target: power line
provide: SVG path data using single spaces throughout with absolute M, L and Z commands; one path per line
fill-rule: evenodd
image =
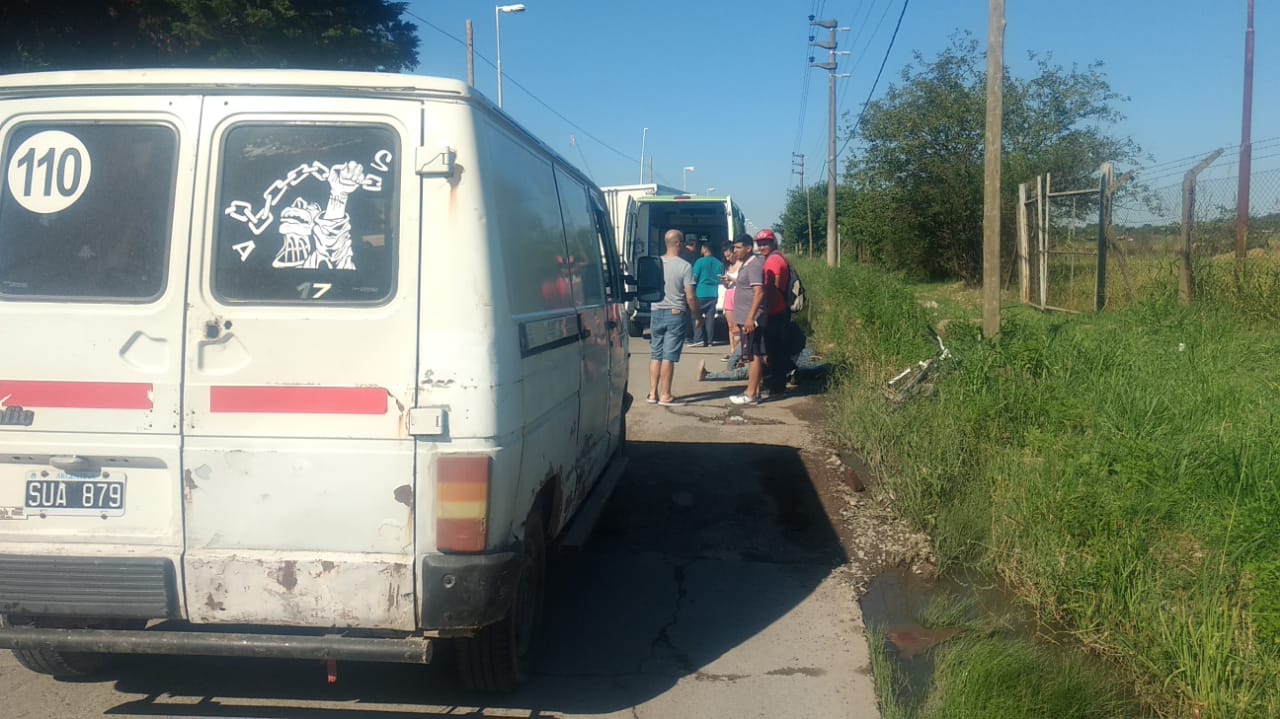
M 807 114 L 807 104 L 811 75 L 808 58 L 811 51 L 808 39 L 805 47 L 801 96 L 799 107 L 796 136 L 793 148 L 793 153 L 799 150 L 802 141 L 805 121 Z M 806 37 L 811 37 L 812 28 L 806 33 Z M 816 2 L 813 9 L 816 13 Z
M 836 154 L 837 159 L 842 154 L 845 148 L 858 131 L 866 109 L 873 97 L 894 45 L 903 21 L 910 0 L 904 0 L 903 5 L 888 46 L 870 91 L 855 122 L 840 149 Z
M 889 11 L 892 7 L 892 0 L 885 3 L 882 13 L 874 29 L 867 37 L 866 43 L 860 52 L 857 48 L 858 38 L 862 36 L 862 32 L 869 23 L 864 23 L 859 29 L 851 46 L 853 57 L 853 63 L 849 70 L 850 77 L 856 73 L 857 69 L 862 62 L 883 25 Z M 838 114 L 843 114 L 848 98 L 849 91 L 847 86 L 840 88 L 838 92 Z M 867 15 L 865 19 L 869 20 L 879 0 L 872 0 L 871 4 L 867 6 Z
M 863 50 L 854 61 L 854 66 L 850 69 L 850 73 L 856 70 L 862 59 L 870 48 L 873 41 L 878 34 L 892 6 L 892 2 L 887 2 L 875 28 L 868 37 L 866 45 Z
M 803 141 L 803 137 L 807 115 L 807 102 L 809 95 L 811 78 L 812 74 L 810 65 L 813 51 L 814 31 L 811 26 L 806 34 L 807 38 L 804 55 L 801 99 L 797 124 L 797 130 L 793 148 L 793 154 L 799 154 Z M 814 18 L 821 16 L 825 3 L 814 0 L 810 7 L 809 17 Z
M 587 130 L 570 119 L 548 104 L 522 84 L 504 72 L 505 80 L 516 86 L 541 106 L 588 138 L 621 157 L 629 161 L 634 158 L 600 139 Z M 406 9 L 404 13 L 466 47 L 466 43 L 457 37 L 422 17 Z M 497 68 L 495 63 L 479 52 L 474 52 L 475 56 L 479 58 L 491 67 Z

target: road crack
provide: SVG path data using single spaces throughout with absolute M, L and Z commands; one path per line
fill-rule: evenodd
M 680 621 L 683 606 L 688 593 L 686 582 L 686 563 L 673 563 L 673 577 L 676 587 L 676 601 L 669 618 L 660 628 L 650 643 L 649 653 L 640 663 L 638 672 L 643 674 L 645 665 L 652 661 L 663 647 L 669 651 L 676 664 L 684 674 L 692 674 L 695 670 L 692 659 L 677 647 L 670 635 L 671 631 Z

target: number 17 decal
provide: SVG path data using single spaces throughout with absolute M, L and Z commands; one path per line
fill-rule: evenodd
M 7 174 L 7 187 L 19 204 L 29 211 L 40 214 L 50 214 L 67 209 L 79 199 L 89 184 L 92 168 L 90 154 L 79 138 L 67 132 L 58 130 L 46 130 L 35 134 L 19 145 L 10 157 Z
M 332 287 L 332 283 L 308 282 L 303 282 L 296 287 L 301 298 L 308 299 L 318 299 L 324 296 Z

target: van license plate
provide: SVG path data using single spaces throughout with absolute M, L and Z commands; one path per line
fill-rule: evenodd
M 120 516 L 124 515 L 125 483 L 121 476 L 113 473 L 110 479 L 99 477 L 78 477 L 61 473 L 45 477 L 33 473 L 28 476 L 24 498 L 24 506 L 28 515 L 108 516 Z

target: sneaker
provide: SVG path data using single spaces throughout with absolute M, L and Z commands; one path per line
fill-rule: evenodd
M 751 397 L 745 394 L 731 396 L 729 399 L 732 404 L 741 406 L 746 405 L 758 405 L 761 401 L 761 397 Z
M 709 373 L 705 365 L 705 359 L 699 362 L 697 377 L 699 381 L 705 381 Z

